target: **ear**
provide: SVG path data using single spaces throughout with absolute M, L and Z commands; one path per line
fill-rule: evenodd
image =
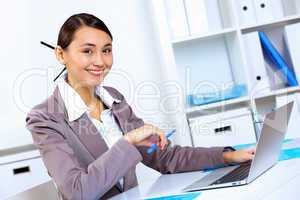
M 54 51 L 55 51 L 55 55 L 57 59 L 61 64 L 65 65 L 66 63 L 65 59 L 64 50 L 59 46 L 57 46 Z

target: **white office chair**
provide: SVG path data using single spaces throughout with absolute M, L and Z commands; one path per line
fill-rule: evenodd
M 58 200 L 64 200 L 62 195 L 58 188 L 57 184 L 53 181 L 55 180 L 52 180 L 53 183 L 57 192 L 58 196 Z

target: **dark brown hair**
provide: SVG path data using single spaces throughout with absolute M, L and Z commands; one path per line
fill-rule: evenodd
M 66 49 L 70 44 L 74 38 L 74 35 L 77 30 L 83 26 L 86 26 L 98 29 L 102 31 L 103 31 L 109 35 L 111 39 L 113 39 L 112 35 L 108 28 L 103 21 L 93 15 L 85 13 L 79 13 L 81 14 L 77 14 L 73 15 L 66 20 L 62 26 L 59 32 L 57 43 L 62 49 Z

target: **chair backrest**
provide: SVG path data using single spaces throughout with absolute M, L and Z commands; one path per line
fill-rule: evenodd
M 52 181 L 53 183 L 57 192 L 58 196 L 58 200 L 64 200 L 64 199 L 60 191 L 59 190 L 57 185 L 54 181 L 53 179 Z

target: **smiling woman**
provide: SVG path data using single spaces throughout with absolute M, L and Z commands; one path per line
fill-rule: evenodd
M 68 80 L 70 85 L 75 88 L 78 86 L 78 82 L 82 86 L 94 87 L 100 84 L 111 68 L 113 63 L 112 48 L 112 35 L 104 23 L 93 16 L 85 14 L 87 15 L 75 15 L 69 18 L 63 25 L 58 37 L 57 47 L 55 50 L 58 60 L 65 65 L 68 71 Z
M 93 15 L 84 13 L 71 16 L 63 25 L 60 31 L 55 52 L 57 59 L 67 68 L 67 73 L 59 82 L 53 94 L 47 100 L 36 106 L 29 112 L 26 118 L 27 127 L 31 132 L 35 144 L 40 150 L 45 165 L 50 175 L 53 179 L 64 199 L 105 199 L 119 193 L 127 190 L 137 185 L 135 170 L 136 165 L 141 161 L 146 165 L 162 173 L 172 173 L 198 170 L 227 164 L 231 162 L 243 162 L 252 158 L 253 151 L 243 151 L 227 152 L 228 148 L 221 147 L 199 148 L 171 146 L 162 130 L 152 125 L 144 123 L 144 121 L 136 116 L 122 94 L 114 88 L 101 85 L 104 79 L 111 69 L 113 64 L 112 45 L 112 35 L 104 23 Z M 147 149 L 154 143 L 158 148 L 151 155 L 147 153 Z

